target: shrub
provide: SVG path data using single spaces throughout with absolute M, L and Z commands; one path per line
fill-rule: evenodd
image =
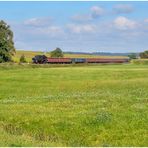
M 131 63 L 139 65 L 140 64 L 144 65 L 148 64 L 148 59 L 135 59 L 131 61 Z
M 27 62 L 24 54 L 22 55 L 21 55 L 20 59 L 20 63 L 26 63 Z

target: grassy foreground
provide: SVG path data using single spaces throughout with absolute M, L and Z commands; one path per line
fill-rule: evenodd
M 0 67 L 0 146 L 148 146 L 147 136 L 148 126 L 148 66 L 144 65 L 98 65 L 100 66 L 70 67 L 44 68 L 33 68 L 29 67 L 23 68 L 14 68 L 10 66 L 6 69 Z

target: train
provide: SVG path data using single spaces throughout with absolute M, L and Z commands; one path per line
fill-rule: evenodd
M 44 55 L 36 55 L 36 56 L 32 58 L 32 62 L 36 64 L 71 64 L 86 63 L 128 63 L 129 61 L 129 59 L 127 58 L 54 58 L 48 57 Z

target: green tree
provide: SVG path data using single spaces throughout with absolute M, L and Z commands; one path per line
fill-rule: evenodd
M 20 59 L 20 63 L 26 63 L 27 62 L 24 54 L 22 55 L 21 55 Z
M 147 50 L 143 52 L 142 52 L 139 54 L 140 58 L 148 58 L 148 50 Z
M 15 49 L 13 39 L 13 33 L 10 29 L 10 26 L 6 24 L 3 20 L 0 20 L 0 62 L 4 62 L 11 61 L 12 57 L 15 53 Z
M 61 49 L 60 48 L 56 48 L 56 49 L 52 51 L 50 55 L 52 56 L 50 57 L 64 57 L 64 55 Z
M 137 59 L 137 55 L 134 53 L 132 53 L 127 56 L 131 59 Z

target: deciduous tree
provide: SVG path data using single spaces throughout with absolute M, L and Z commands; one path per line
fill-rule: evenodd
M 52 56 L 50 57 L 64 57 L 64 55 L 61 49 L 60 48 L 56 48 L 56 49 L 52 51 L 50 55 Z
M 10 26 L 6 24 L 3 20 L 0 20 L 0 62 L 4 62 L 11 61 L 12 57 L 15 53 L 15 49 L 13 39 L 13 33 L 10 28 Z
M 148 58 L 148 50 L 145 51 L 140 53 L 139 56 L 142 58 Z

